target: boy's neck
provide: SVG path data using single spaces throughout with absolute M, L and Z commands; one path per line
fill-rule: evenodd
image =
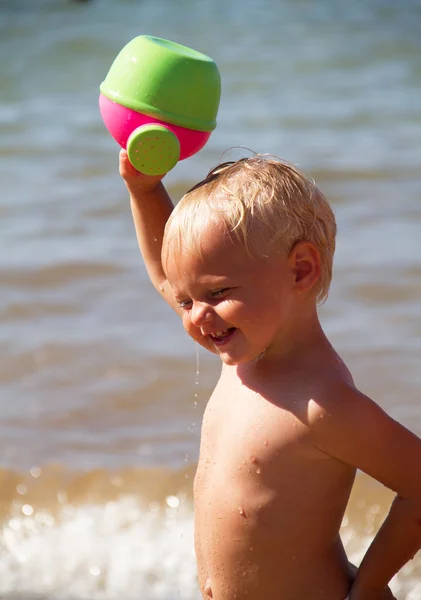
M 313 362 L 314 358 L 318 359 L 325 354 L 330 354 L 334 351 L 320 324 L 316 307 L 305 313 L 296 314 L 289 320 L 288 327 L 280 332 L 274 342 L 261 356 L 250 362 L 236 366 L 239 377 L 244 372 L 259 374 L 269 374 L 273 369 L 279 374 L 282 370 L 289 374 L 293 370 L 301 370 L 306 363 Z

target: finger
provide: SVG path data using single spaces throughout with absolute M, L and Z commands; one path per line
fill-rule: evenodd
M 135 177 L 140 175 L 139 171 L 136 170 L 131 163 L 128 157 L 127 151 L 121 148 L 119 156 L 119 167 L 121 176 L 126 179 L 126 178 Z
M 152 184 L 156 184 L 164 178 L 165 174 L 153 175 L 148 175 L 144 173 L 139 171 L 134 167 L 130 161 L 126 150 L 122 149 L 120 152 L 119 160 L 120 172 L 121 176 L 127 181 L 132 181 L 132 183 L 135 179 L 138 183 L 140 180 L 147 183 L 148 185 Z

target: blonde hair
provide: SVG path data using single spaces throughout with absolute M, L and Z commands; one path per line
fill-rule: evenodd
M 333 212 L 328 202 L 318 187 L 295 167 L 275 157 L 264 155 L 257 155 L 232 163 L 225 163 L 214 168 L 205 179 L 188 191 L 175 208 L 166 224 L 162 256 L 164 266 L 169 256 L 186 249 L 201 257 L 200 233 L 211 223 L 222 223 L 228 233 L 241 243 L 249 257 L 255 258 L 266 251 L 274 249 L 287 255 L 296 243 L 302 241 L 312 242 L 318 250 L 320 257 L 321 274 L 314 289 L 319 302 L 324 301 L 327 297 L 332 276 L 333 257 L 335 248 L 336 224 Z

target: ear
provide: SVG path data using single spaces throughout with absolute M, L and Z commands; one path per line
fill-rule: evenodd
M 294 286 L 298 293 L 303 293 L 311 290 L 317 282 L 320 276 L 320 255 L 318 250 L 312 242 L 303 241 L 295 244 L 292 249 L 288 258 L 288 262 L 294 277 Z

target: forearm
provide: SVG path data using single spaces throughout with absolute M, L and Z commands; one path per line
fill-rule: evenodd
M 417 553 L 421 546 L 421 502 L 410 501 L 397 496 L 394 501 L 388 515 L 369 548 L 360 566 L 353 586 L 353 590 L 381 589 L 385 587 L 396 573 Z
M 142 193 L 134 193 L 129 188 L 131 207 L 138 244 L 147 270 L 150 278 L 153 284 L 158 291 L 163 292 L 162 288 L 165 284 L 166 278 L 162 267 L 161 256 L 162 243 L 165 225 L 173 209 L 173 204 L 161 182 L 157 187 L 150 191 L 142 191 Z
M 131 165 L 125 150 L 121 150 L 119 158 L 119 170 L 129 192 L 132 213 L 139 247 L 149 276 L 155 288 L 173 309 L 182 317 L 183 311 L 175 300 L 173 294 L 162 265 L 161 253 L 165 227 L 173 209 L 173 204 L 161 181 L 162 176 L 147 176 L 139 172 Z M 192 326 L 186 330 L 192 338 L 211 351 L 216 352 L 213 346 L 201 332 L 200 328 Z
M 138 243 L 147 270 L 152 283 L 159 292 L 174 309 L 178 310 L 162 267 L 161 257 L 162 243 L 166 223 L 173 209 L 173 205 L 161 181 L 163 176 L 147 176 L 137 171 L 129 161 L 126 150 L 122 149 L 119 156 L 119 170 L 130 195 L 131 206 Z
M 167 302 L 179 315 L 183 312 L 175 300 L 169 283 L 163 269 L 161 255 L 163 236 L 166 223 L 174 207 L 172 202 L 161 182 L 150 188 L 146 188 L 143 181 L 139 187 L 136 178 L 125 182 L 129 192 L 132 213 L 139 247 L 150 279 L 156 289 Z M 193 339 L 212 352 L 216 353 L 214 347 L 201 333 L 199 328 L 190 327 L 187 331 Z

